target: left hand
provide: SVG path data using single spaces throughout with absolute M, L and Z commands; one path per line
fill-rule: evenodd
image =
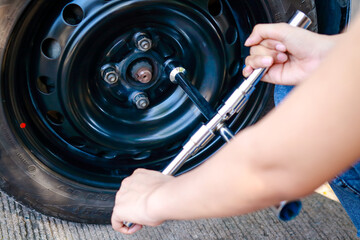
M 142 169 L 138 169 L 129 177 L 123 180 L 120 190 L 116 193 L 115 205 L 113 211 L 111 220 L 113 229 L 124 234 L 132 234 L 142 229 L 142 225 L 153 226 L 158 226 L 166 219 L 159 219 L 155 216 L 151 216 L 151 209 L 155 208 L 158 209 L 161 207 L 161 203 L 152 203 L 160 206 L 152 206 L 149 202 L 150 196 L 161 186 L 173 178 L 172 176 L 166 176 L 159 172 Z M 125 221 L 135 223 L 131 228 L 126 227 L 123 223 Z
M 321 35 L 301 28 L 291 26 L 284 23 L 277 23 L 275 24 L 260 24 L 256 25 L 251 34 L 245 43 L 245 46 L 250 47 L 250 55 L 246 59 L 246 66 L 243 70 L 244 77 L 249 77 L 253 70 L 259 68 L 265 68 L 269 67 L 269 71 L 264 76 L 261 80 L 270 83 L 284 85 L 296 85 L 309 77 L 313 71 L 315 71 L 339 39 L 340 35 L 334 36 Z

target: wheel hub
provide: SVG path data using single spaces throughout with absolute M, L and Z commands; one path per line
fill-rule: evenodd
M 170 140 L 176 139 L 181 140 L 193 130 L 199 121 L 200 113 L 193 108 L 182 91 L 172 84 L 164 70 L 163 64 L 170 58 L 175 58 L 188 68 L 194 80 L 194 84 L 200 87 L 201 92 L 211 101 L 219 97 L 219 90 L 227 80 L 224 74 L 226 56 L 222 42 L 213 26 L 205 16 L 197 11 L 191 6 L 181 5 L 176 1 L 124 1 L 118 4 L 109 5 L 98 11 L 95 18 L 84 19 L 84 28 L 79 27 L 73 34 L 64 50 L 63 61 L 59 64 L 57 72 L 61 72 L 60 85 L 62 109 L 53 109 L 65 116 L 65 120 L 70 122 L 68 130 L 64 125 L 59 133 L 66 139 L 75 132 L 79 133 L 88 132 L 86 139 L 90 148 L 94 148 L 93 144 L 128 154 L 139 153 L 145 149 L 147 150 L 162 147 Z M 119 76 L 119 81 L 115 84 L 106 84 L 99 75 L 99 67 L 107 64 L 114 65 Z M 138 64 L 144 64 L 149 65 L 145 71 L 151 69 L 151 82 L 145 84 L 135 79 L 132 71 L 138 69 Z M 146 95 L 150 104 L 148 108 L 140 107 L 140 112 L 134 101 L 134 97 L 140 94 Z M 145 51 L 139 48 L 143 43 L 153 46 Z M 156 11 L 156 17 L 147 13 Z M 94 40 L 99 34 L 103 37 Z M 182 114 L 189 117 L 177 117 Z M 167 20 L 173 24 L 165 24 Z M 96 55 L 92 49 L 97 49 Z M 197 45 L 194 41 L 202 43 Z M 151 37 L 152 43 L 148 44 Z M 208 79 L 205 85 L 204 79 Z
M 134 65 L 131 70 L 131 74 L 132 78 L 141 83 L 146 84 L 150 83 L 152 79 L 153 72 L 153 68 L 149 62 L 150 61 L 140 61 L 135 64 Z

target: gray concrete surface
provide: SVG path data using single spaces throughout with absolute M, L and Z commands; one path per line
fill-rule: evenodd
M 190 221 L 170 221 L 165 223 L 161 226 L 154 228 L 146 227 L 140 232 L 132 236 L 125 236 L 114 232 L 110 225 L 96 225 L 73 223 L 42 215 L 27 208 L 17 203 L 2 192 L 0 192 L 0 239 L 53 240 L 110 240 L 122 239 L 137 240 L 213 240 L 222 239 L 226 240 L 255 239 L 342 239 L 356 239 L 356 230 L 353 226 L 345 211 L 340 204 L 324 197 L 318 194 L 315 194 L 303 200 L 303 210 L 297 219 L 287 223 L 281 222 L 278 220 L 272 211 L 268 209 L 244 216 L 221 219 L 217 219 Z

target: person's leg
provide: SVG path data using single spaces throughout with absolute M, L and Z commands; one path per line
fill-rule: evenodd
M 276 106 L 281 103 L 284 98 L 293 90 L 294 86 L 287 86 L 277 85 L 275 86 L 274 95 L 274 101 Z
M 340 201 L 346 211 L 351 219 L 358 232 L 358 236 L 360 237 L 360 162 L 335 179 L 330 183 L 330 185 Z M 274 93 L 274 101 L 276 106 L 293 90 L 293 86 L 284 86 L 276 85 Z
M 360 238 L 360 163 L 358 163 L 344 173 L 333 180 L 330 185 L 335 193 L 348 214 L 358 231 L 358 235 Z

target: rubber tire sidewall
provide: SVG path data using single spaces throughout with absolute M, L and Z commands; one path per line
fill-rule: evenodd
M 7 122 L 2 104 L 0 110 L 0 166 L 0 188 L 19 202 L 42 213 L 64 219 L 77 222 L 96 223 L 109 223 L 114 203 L 116 191 L 112 191 L 95 188 L 79 184 L 56 174 L 41 163 L 18 142 L 11 130 L 11 128 Z M 0 36 L 9 36 L 17 20 L 30 1 L 26 0 L 0 0 Z M 0 40 L 0 51 L 1 63 L 6 50 L 4 48 L 8 39 L 2 37 Z
M 313 31 L 317 32 L 318 27 L 317 22 L 317 14 L 316 9 L 315 0 L 297 0 L 299 1 L 291 0 L 281 0 L 283 1 L 275 0 L 262 0 L 264 6 L 268 5 L 270 12 L 271 17 L 274 22 L 287 22 L 294 14 L 297 9 L 307 14 L 311 18 L 313 22 L 309 29 Z

